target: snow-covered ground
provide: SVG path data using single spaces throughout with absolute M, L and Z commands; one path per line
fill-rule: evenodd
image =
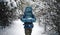
M 6 29 L 0 29 L 0 35 L 26 35 L 24 34 L 24 30 L 23 21 L 22 23 L 19 19 L 12 22 L 13 24 L 9 27 L 4 28 Z M 32 30 L 32 35 L 43 35 L 44 29 L 43 27 L 39 27 L 38 23 L 35 22 L 34 25 L 33 32 Z M 45 34 L 44 33 L 44 35 L 45 35 Z

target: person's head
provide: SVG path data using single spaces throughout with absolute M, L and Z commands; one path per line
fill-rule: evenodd
M 25 12 L 32 12 L 32 7 L 26 7 L 25 10 Z

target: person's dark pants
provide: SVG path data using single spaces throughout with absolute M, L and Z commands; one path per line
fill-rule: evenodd
M 33 27 L 33 23 L 31 22 L 25 22 L 24 25 L 25 31 L 25 35 L 31 35 L 32 29 Z
M 31 28 L 27 28 L 26 30 L 25 28 L 25 35 L 31 35 L 32 29 Z

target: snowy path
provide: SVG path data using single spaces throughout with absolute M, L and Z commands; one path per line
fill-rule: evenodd
M 8 28 L 8 26 L 6 29 L 2 30 L 0 30 L 0 35 L 25 35 L 24 32 L 23 24 L 19 19 L 15 21 L 14 21 L 12 25 L 10 25 L 12 26 Z M 32 33 L 32 35 L 43 35 L 40 33 L 43 33 L 44 29 L 43 28 L 38 26 L 38 23 L 34 23 L 34 27 Z

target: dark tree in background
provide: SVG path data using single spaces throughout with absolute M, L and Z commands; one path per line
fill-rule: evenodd
M 50 11 L 51 13 L 51 11 L 55 13 L 56 13 L 56 15 L 52 15 L 52 19 L 53 23 L 56 27 L 56 29 L 53 29 L 59 33 L 59 35 L 60 35 L 60 0 L 56 0 L 56 2 L 51 3 L 54 5 L 49 5 L 51 9 L 49 9 Z M 52 6 L 52 7 L 51 8 L 51 6 Z
M 0 2 L 0 26 L 5 27 L 5 26 L 9 26 L 8 16 L 6 14 L 8 11 L 7 7 L 6 9 L 7 1 L 5 6 L 4 3 L 4 2 Z
M 56 10 L 57 16 L 54 18 L 56 18 L 55 21 L 55 25 L 56 25 L 58 29 L 57 30 L 59 33 L 59 35 L 60 35 L 60 4 L 60 0 L 55 0 L 58 2 L 56 3 L 55 4 L 56 8 L 57 6 L 57 12 Z
M 4 28 L 8 26 L 10 26 L 10 25 L 12 21 L 17 19 L 20 18 L 20 11 L 18 11 L 19 9 L 18 10 L 16 2 L 15 0 L 12 4 L 12 1 L 8 0 L 8 1 L 1 0 L 0 3 L 0 27 Z M 9 4 L 9 2 L 10 2 L 10 3 Z

